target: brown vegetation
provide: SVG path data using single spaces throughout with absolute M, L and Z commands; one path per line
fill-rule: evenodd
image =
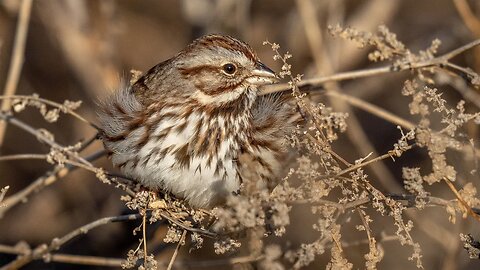
M 416 267 L 430 269 L 471 269 L 479 266 L 479 245 L 480 200 L 477 193 L 479 173 L 480 76 L 480 4 L 469 0 L 327 1 L 88 1 L 4 0 L 0 5 L 0 80 L 4 89 L 0 99 L 0 265 L 5 269 L 42 269 L 53 265 L 61 269 L 92 269 L 123 266 L 143 269 L 232 268 L 289 269 L 293 268 L 330 269 L 408 269 Z M 292 154 L 279 185 L 270 193 L 252 181 L 245 182 L 241 195 L 231 197 L 225 206 L 209 210 L 191 209 L 175 199 L 147 191 L 119 175 L 106 158 L 101 143 L 96 138 L 95 101 L 107 91 L 118 86 L 127 69 L 144 70 L 170 56 L 199 35 L 213 32 L 231 34 L 248 42 L 259 54 L 261 59 L 278 70 L 285 82 L 265 87 L 264 93 L 287 91 L 294 96 L 305 123 L 287 137 Z

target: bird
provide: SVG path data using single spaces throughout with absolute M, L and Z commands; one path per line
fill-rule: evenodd
M 112 93 L 99 101 L 98 115 L 103 143 L 114 165 L 120 168 L 123 174 L 151 190 L 170 193 L 175 197 L 183 200 L 191 207 L 208 209 L 224 203 L 229 195 L 241 193 L 240 189 L 247 177 L 270 187 L 276 182 L 282 169 L 282 160 L 287 150 L 286 135 L 294 129 L 294 121 L 289 120 L 296 111 L 284 96 L 278 94 L 260 95 L 260 87 L 277 82 L 278 78 L 274 71 L 261 62 L 254 50 L 244 42 L 230 36 L 211 34 L 196 39 L 174 56 L 154 66 L 131 84 L 124 83 Z

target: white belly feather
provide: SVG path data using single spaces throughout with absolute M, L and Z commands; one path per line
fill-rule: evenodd
M 174 128 L 164 137 L 160 139 L 150 140 L 138 151 L 139 162 L 135 164 L 131 161 L 126 162 L 123 171 L 147 187 L 164 189 L 179 197 L 184 198 L 192 205 L 199 207 L 209 207 L 233 192 L 239 190 L 240 180 L 237 173 L 237 164 L 227 152 L 238 150 L 239 146 L 237 141 L 230 137 L 225 138 L 221 143 L 216 154 L 211 161 L 204 157 L 192 156 L 189 166 L 183 167 L 177 162 L 174 151 L 191 142 L 196 130 L 196 124 L 202 116 L 197 113 L 192 113 L 187 119 L 181 120 L 167 118 L 159 123 L 151 138 L 155 138 L 155 135 L 161 134 L 165 128 L 179 126 L 183 121 L 187 121 L 186 126 L 181 132 L 176 132 Z M 113 153 L 113 163 L 120 163 L 118 157 Z M 224 119 L 217 120 L 216 125 L 224 125 Z M 159 149 L 165 149 L 170 148 L 166 154 L 160 153 Z M 209 125 L 203 125 L 201 132 L 205 131 Z M 222 161 L 221 166 L 217 166 L 218 159 Z

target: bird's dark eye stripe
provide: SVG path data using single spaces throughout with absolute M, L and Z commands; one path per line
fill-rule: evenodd
M 231 63 L 226 63 L 228 64 L 223 65 L 223 69 L 225 73 L 229 74 L 233 74 L 235 73 L 237 68 L 236 67 L 235 65 Z

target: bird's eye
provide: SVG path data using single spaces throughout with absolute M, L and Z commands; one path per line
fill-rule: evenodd
M 231 75 L 235 73 L 237 69 L 237 68 L 234 64 L 230 63 L 226 63 L 228 64 L 223 65 L 223 71 L 227 74 Z

